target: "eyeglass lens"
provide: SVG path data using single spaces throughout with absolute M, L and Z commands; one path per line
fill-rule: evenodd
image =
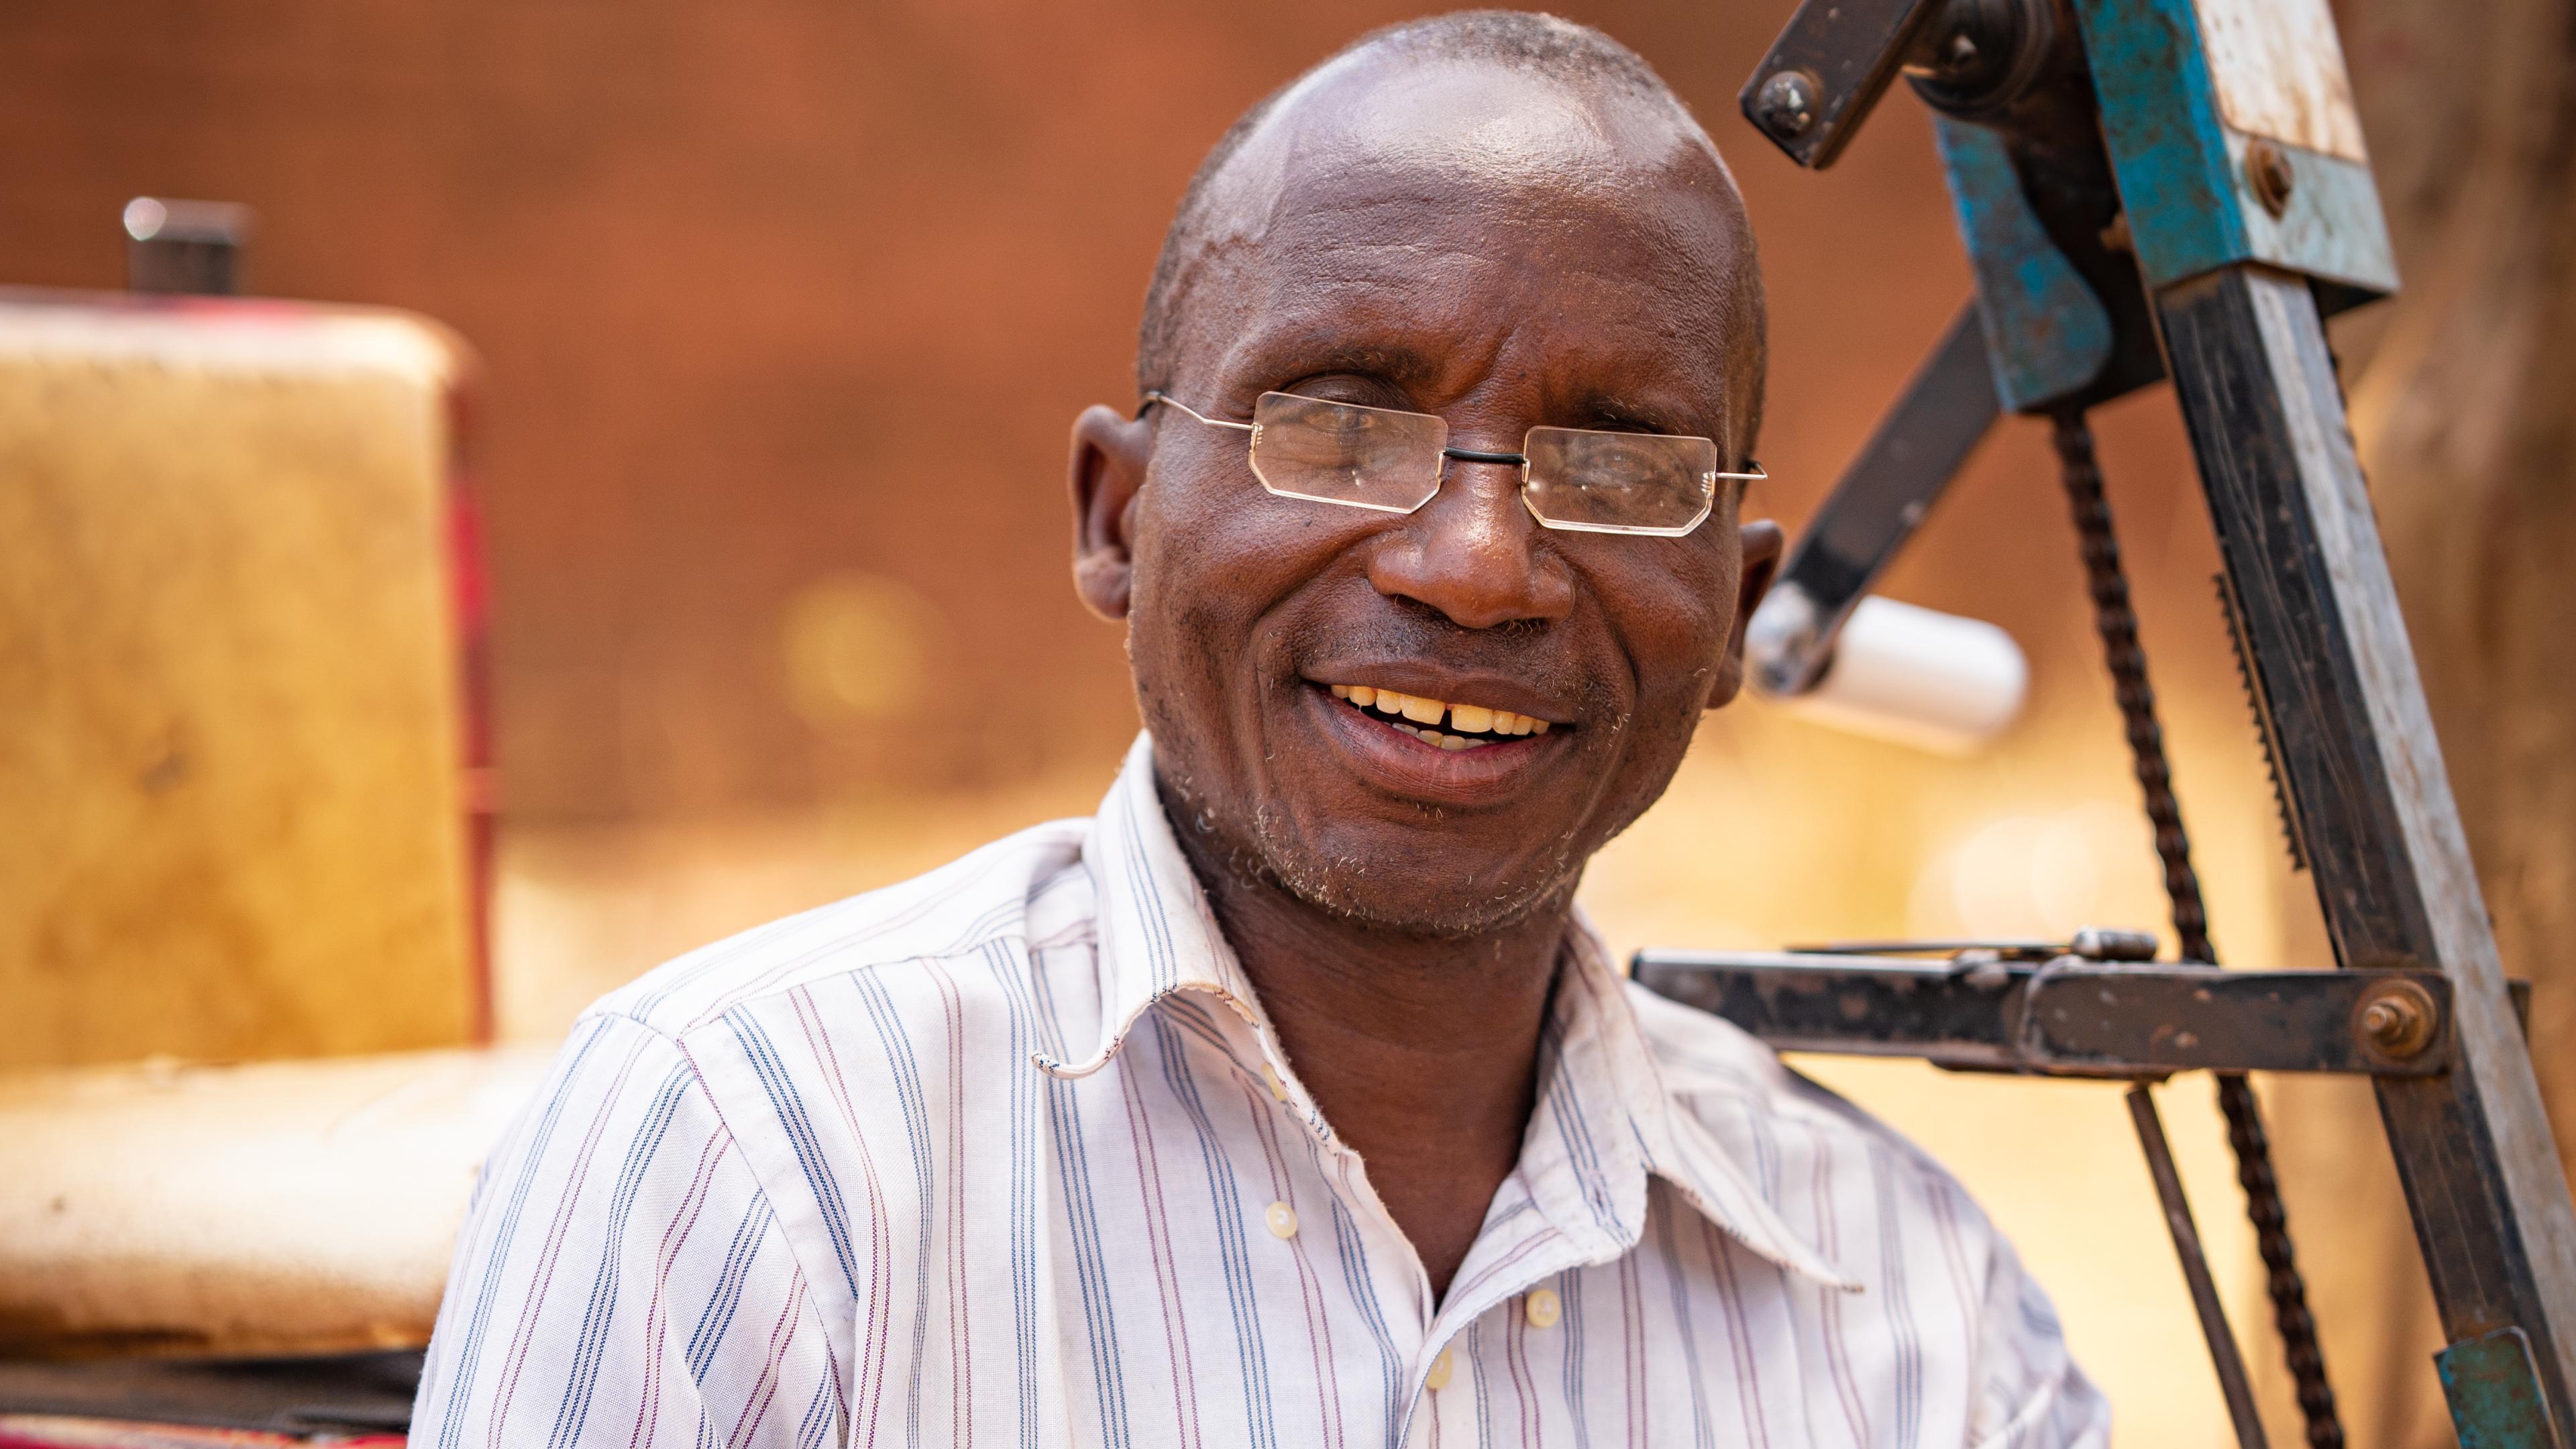
M 1447 424 L 1439 417 L 1271 392 L 1256 401 L 1250 459 L 1256 475 L 1273 494 L 1391 512 L 1412 512 L 1437 494 L 1444 466 Z M 1687 533 L 1710 511 L 1718 465 L 1715 443 L 1706 438 L 1539 427 L 1527 433 L 1524 500 L 1535 517 L 1558 527 L 1587 531 Z
M 1440 486 L 1447 423 L 1439 417 L 1270 392 L 1256 400 L 1251 450 L 1253 468 L 1267 489 L 1276 494 L 1392 512 L 1412 512 L 1430 499 Z
M 1714 441 L 1700 437 L 1536 427 L 1530 430 L 1523 448 L 1528 461 L 1525 497 L 1534 516 L 1559 526 L 1581 530 L 1680 533 L 1694 527 L 1711 508 L 1718 460 Z

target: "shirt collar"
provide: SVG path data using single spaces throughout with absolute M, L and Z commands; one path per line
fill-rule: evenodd
M 1681 1198 L 1760 1257 L 1824 1285 L 1851 1291 L 1860 1287 L 1788 1225 L 1723 1142 L 1669 1089 L 1628 994 L 1637 989 L 1615 968 L 1599 935 L 1578 910 L 1554 1010 L 1558 1063 L 1548 1080 L 1524 1150 L 1524 1163 L 1545 1155 L 1542 1127 L 1554 1129 L 1547 1099 L 1571 1088 L 1609 1097 L 1615 1106 L 1582 1114 L 1596 1140 L 1612 1137 L 1599 1124 L 1624 1116 L 1629 1145 L 1598 1153 L 1601 1165 L 1588 1174 L 1578 1152 L 1567 1153 L 1577 1178 L 1604 1177 L 1607 1200 L 1617 1205 L 1618 1252 L 1634 1244 L 1644 1228 L 1644 1179 L 1649 1174 L 1670 1184 Z
M 1671 1095 L 1601 940 L 1578 912 L 1551 1013 L 1540 1093 L 1518 1170 L 1537 1205 L 1558 1228 L 1604 1261 L 1632 1248 L 1644 1230 L 1648 1175 L 1663 1177 L 1692 1206 L 1759 1256 L 1826 1285 L 1856 1287 L 1787 1226 L 1712 1133 Z M 1183 991 L 1212 996 L 1252 1031 L 1282 1100 L 1329 1142 L 1330 1129 L 1289 1070 L 1274 1028 L 1228 943 L 1168 822 L 1156 783 L 1151 737 L 1140 733 L 1099 810 L 1084 856 L 1098 886 L 1097 945 L 1103 989 L 1102 1035 L 1094 1050 L 1076 1062 L 1037 1054 L 1035 1066 L 1055 1078 L 1080 1078 L 1097 1072 L 1116 1056 L 1139 1019 L 1159 1003 Z
M 1266 1060 L 1275 1067 L 1284 1057 L 1277 1036 L 1220 928 L 1161 806 L 1150 735 L 1140 733 L 1098 811 L 1084 855 L 1098 889 L 1097 946 L 1102 978 L 1102 1036 L 1091 1053 L 1072 1063 L 1039 1054 L 1036 1065 L 1056 1078 L 1078 1078 L 1096 1073 L 1116 1055 L 1140 1016 L 1162 1001 L 1180 992 L 1198 992 L 1219 1000 L 1257 1034 Z

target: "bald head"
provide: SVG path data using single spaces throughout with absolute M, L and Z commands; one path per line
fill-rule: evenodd
M 1647 251 L 1684 253 L 1691 284 L 1672 304 L 1702 310 L 1696 326 L 1725 339 L 1736 444 L 1748 448 L 1759 405 L 1763 355 L 1763 304 L 1753 242 L 1733 180 L 1703 130 L 1642 58 L 1596 30 L 1546 15 L 1477 10 L 1410 22 L 1362 37 L 1255 106 L 1227 130 L 1193 177 L 1164 244 L 1146 300 L 1137 364 L 1139 391 L 1185 387 L 1192 329 L 1204 299 L 1258 283 L 1262 260 L 1302 241 L 1348 248 L 1350 228 L 1317 228 L 1317 212 L 1372 215 L 1402 231 L 1404 211 L 1472 207 L 1546 261 L 1548 236 L 1573 210 L 1625 209 Z

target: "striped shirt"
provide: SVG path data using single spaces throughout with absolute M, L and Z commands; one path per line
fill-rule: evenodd
M 764 927 L 672 962 L 594 1006 L 481 1176 L 421 1383 L 411 1441 L 422 1449 L 748 1449 L 751 1445 L 1570 1446 L 2100 1445 L 2108 1407 L 2069 1359 L 2050 1306 L 1993 1227 L 1935 1163 L 1726 1024 L 1641 992 L 1578 930 L 1554 995 L 1523 1152 L 1444 1297 L 1434 1297 L 1417 1257 L 1295 1075 L 1169 829 L 1142 738 L 1096 817 L 1031 828 L 921 878 Z

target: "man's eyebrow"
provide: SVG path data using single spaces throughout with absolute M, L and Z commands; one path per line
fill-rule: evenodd
M 1249 336 L 1226 368 L 1232 375 L 1254 379 L 1262 388 L 1291 386 L 1305 379 L 1335 374 L 1376 377 L 1416 394 L 1438 383 L 1452 359 L 1403 343 L 1348 335 L 1320 323 Z M 1559 416 L 1567 426 L 1690 436 L 1724 436 L 1725 418 L 1722 404 L 1713 412 L 1665 389 L 1615 392 L 1595 387 L 1565 399 Z
M 1722 415 L 1701 422 L 1702 410 L 1657 398 L 1594 393 L 1576 401 L 1573 414 L 1586 420 L 1582 426 L 1686 436 L 1719 436 L 1723 423 Z
M 1442 367 L 1437 359 L 1413 347 L 1352 338 L 1319 328 L 1303 328 L 1248 339 L 1242 355 L 1252 370 L 1279 384 L 1334 373 L 1350 373 L 1381 378 L 1410 390 L 1435 381 Z

